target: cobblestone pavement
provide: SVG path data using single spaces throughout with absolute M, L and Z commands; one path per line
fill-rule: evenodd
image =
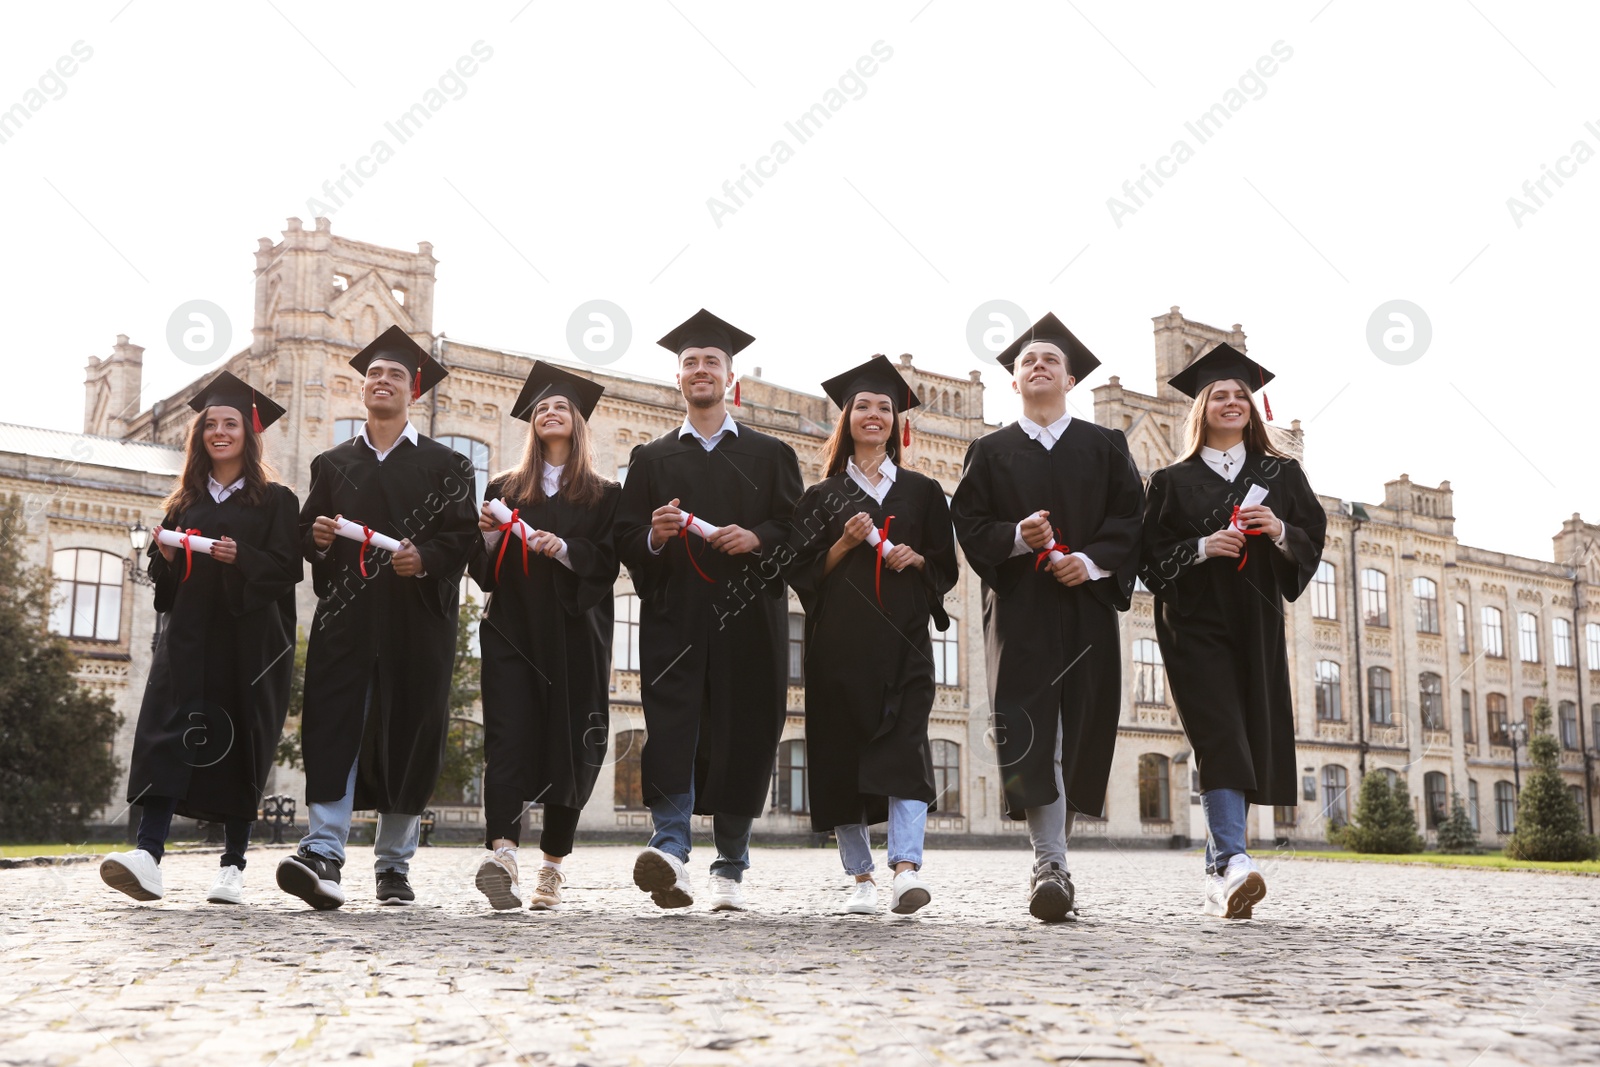
M 846 885 L 833 850 L 757 848 L 747 884 L 750 913 L 660 912 L 630 882 L 633 848 L 583 846 L 570 861 L 569 903 L 560 913 L 489 912 L 472 886 L 477 849 L 423 848 L 413 873 L 420 903 L 410 909 L 375 906 L 368 849 L 354 849 L 344 879 L 352 902 L 339 912 L 315 913 L 275 889 L 271 872 L 283 849 L 253 850 L 244 907 L 205 904 L 216 855 L 169 855 L 166 900 L 141 906 L 102 885 L 95 864 L 0 871 L 0 1063 L 135 1066 L 178 1064 L 614 1064 L 835 1063 L 866 1057 L 883 1066 L 959 1063 L 1346 1064 L 1600 1064 L 1600 880 L 1569 876 L 1282 860 L 1266 863 L 1271 894 L 1252 921 L 1228 923 L 1200 913 L 1195 853 L 1082 851 L 1071 858 L 1082 911 L 1079 923 L 1047 927 L 1027 917 L 1023 890 L 1029 859 L 1024 851 L 930 851 L 926 871 L 934 902 L 917 918 L 836 916 Z M 704 890 L 706 853 L 696 850 L 696 887 Z

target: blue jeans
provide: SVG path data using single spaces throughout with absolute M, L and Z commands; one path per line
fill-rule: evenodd
M 1205 857 L 1207 874 L 1225 874 L 1229 860 L 1234 856 L 1247 853 L 1247 817 L 1248 805 L 1242 791 L 1233 789 L 1212 789 L 1202 793 L 1201 798 L 1207 829 L 1207 843 Z
M 925 828 L 928 806 L 926 802 L 890 797 L 888 804 L 888 865 L 892 871 L 898 863 L 909 862 L 918 870 L 922 865 Z M 863 823 L 835 826 L 840 858 L 848 875 L 857 876 L 869 874 L 875 869 L 870 849 L 869 828 Z
M 353 796 L 359 761 L 359 752 L 350 769 L 343 794 L 339 800 L 326 802 L 308 802 L 308 833 L 301 839 L 300 847 L 337 862 L 342 866 L 353 813 Z M 409 873 L 409 862 L 419 843 L 420 816 L 379 812 L 375 836 L 375 871 L 391 869 L 403 874 Z M 374 682 L 370 680 L 363 707 L 362 730 L 371 704 Z
M 683 794 L 659 796 L 648 802 L 654 829 L 649 845 L 687 863 L 691 849 L 691 831 L 694 796 L 692 784 L 691 791 Z M 718 813 L 713 815 L 713 840 L 717 850 L 717 857 L 710 869 L 712 874 L 726 877 L 736 882 L 742 881 L 742 873 L 749 868 L 749 844 L 753 822 L 751 818 Z

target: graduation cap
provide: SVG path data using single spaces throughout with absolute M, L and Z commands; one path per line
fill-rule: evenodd
M 191 408 L 199 414 L 211 406 L 227 406 L 235 408 L 241 412 L 250 411 L 253 430 L 259 434 L 285 414 L 287 410 L 260 393 L 241 379 L 225 369 L 204 386 L 190 402 Z
M 822 389 L 842 411 L 852 395 L 861 392 L 877 393 L 889 396 L 895 413 L 905 413 L 921 403 L 905 380 L 886 356 L 877 354 L 867 361 L 823 382 Z M 910 423 L 908 418 L 904 425 L 904 447 L 910 444 Z
M 547 397 L 559 395 L 568 399 L 585 420 L 589 419 L 600 397 L 605 391 L 603 385 L 548 363 L 536 360 L 510 412 L 512 417 L 531 422 L 533 413 L 539 402 Z
M 1205 387 L 1217 381 L 1230 380 L 1241 380 L 1253 391 L 1261 391 L 1275 377 L 1273 373 L 1228 344 L 1221 343 L 1168 380 L 1168 384 L 1192 398 L 1197 398 Z M 1272 421 L 1270 404 L 1263 392 L 1262 397 L 1267 420 Z
M 1025 348 L 1036 342 L 1048 342 L 1060 348 L 1066 356 L 1070 373 L 1076 381 L 1081 381 L 1100 365 L 1100 361 L 1071 332 L 1053 313 L 1048 313 L 1019 336 L 997 356 L 998 362 L 1014 375 L 1014 363 Z
M 680 356 L 688 348 L 717 348 L 731 358 L 755 340 L 752 336 L 702 308 L 658 340 L 657 344 Z M 740 403 L 739 384 L 735 379 L 734 403 L 737 407 Z
M 427 351 L 419 346 L 399 325 L 389 327 L 348 362 L 350 366 L 365 375 L 372 360 L 381 358 L 399 363 L 407 369 L 412 380 L 411 400 L 415 401 L 449 374 Z

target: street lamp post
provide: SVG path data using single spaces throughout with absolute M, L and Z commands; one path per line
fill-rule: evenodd
M 1513 754 L 1514 788 L 1520 796 L 1520 767 L 1518 757 L 1518 750 L 1521 744 L 1525 742 L 1527 734 L 1527 725 L 1525 721 L 1508 724 L 1507 731 Z
M 130 578 L 137 585 L 151 587 L 155 584 L 141 566 L 142 558 L 150 543 L 151 532 L 137 518 L 128 530 L 133 555 L 125 561 L 125 566 Z

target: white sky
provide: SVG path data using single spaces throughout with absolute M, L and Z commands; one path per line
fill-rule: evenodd
M 1600 17 L 1593 5 L 1472 3 L 977 4 L 943 0 L 788 7 L 681 0 L 581 5 L 550 3 L 335 5 L 279 0 L 220 5 L 114 1 L 12 9 L 0 48 L 0 110 L 19 102 L 79 40 L 93 52 L 0 147 L 0 192 L 10 204 L 0 282 L 10 313 L 12 379 L 0 394 L 0 420 L 81 429 L 83 364 L 124 333 L 146 348 L 146 404 L 200 373 L 167 348 L 166 320 L 185 300 L 211 299 L 231 317 L 235 352 L 249 342 L 255 241 L 315 212 L 306 203 L 382 137 L 395 152 L 331 217 L 335 234 L 405 249 L 430 240 L 440 261 L 434 328 L 460 340 L 564 356 L 567 316 L 589 298 L 613 300 L 631 316 L 635 339 L 614 369 L 667 378 L 671 360 L 652 340 L 702 304 L 758 336 L 741 367 L 804 389 L 875 352 L 912 352 L 922 367 L 957 374 L 984 366 L 990 420 L 1016 416 L 1008 378 L 967 349 L 967 317 L 990 298 L 1060 315 L 1106 364 L 1085 386 L 1115 374 L 1141 392 L 1154 387 L 1150 318 L 1172 305 L 1213 326 L 1245 325 L 1251 354 L 1281 375 L 1269 391 L 1278 420 L 1305 419 L 1313 485 L 1345 499 L 1380 500 L 1385 479 L 1452 480 L 1462 540 L 1548 560 L 1551 536 L 1574 510 L 1600 520 L 1600 488 L 1591 457 L 1597 379 L 1592 305 L 1600 159 L 1585 161 L 1518 227 L 1506 202 L 1581 141 L 1600 153 L 1600 74 L 1591 53 Z M 1391 298 L 1421 305 L 1433 324 L 1430 350 L 1407 366 L 1379 361 L 1365 342 L 1368 316 Z M 494 53 L 406 144 L 384 130 L 480 40 Z M 784 130 L 880 40 L 893 53 L 807 144 Z M 1293 53 L 1205 144 L 1185 129 L 1281 41 Z M 1183 138 L 1194 155 L 1118 228 L 1106 201 Z M 705 203 L 782 138 L 794 154 L 718 228 Z

